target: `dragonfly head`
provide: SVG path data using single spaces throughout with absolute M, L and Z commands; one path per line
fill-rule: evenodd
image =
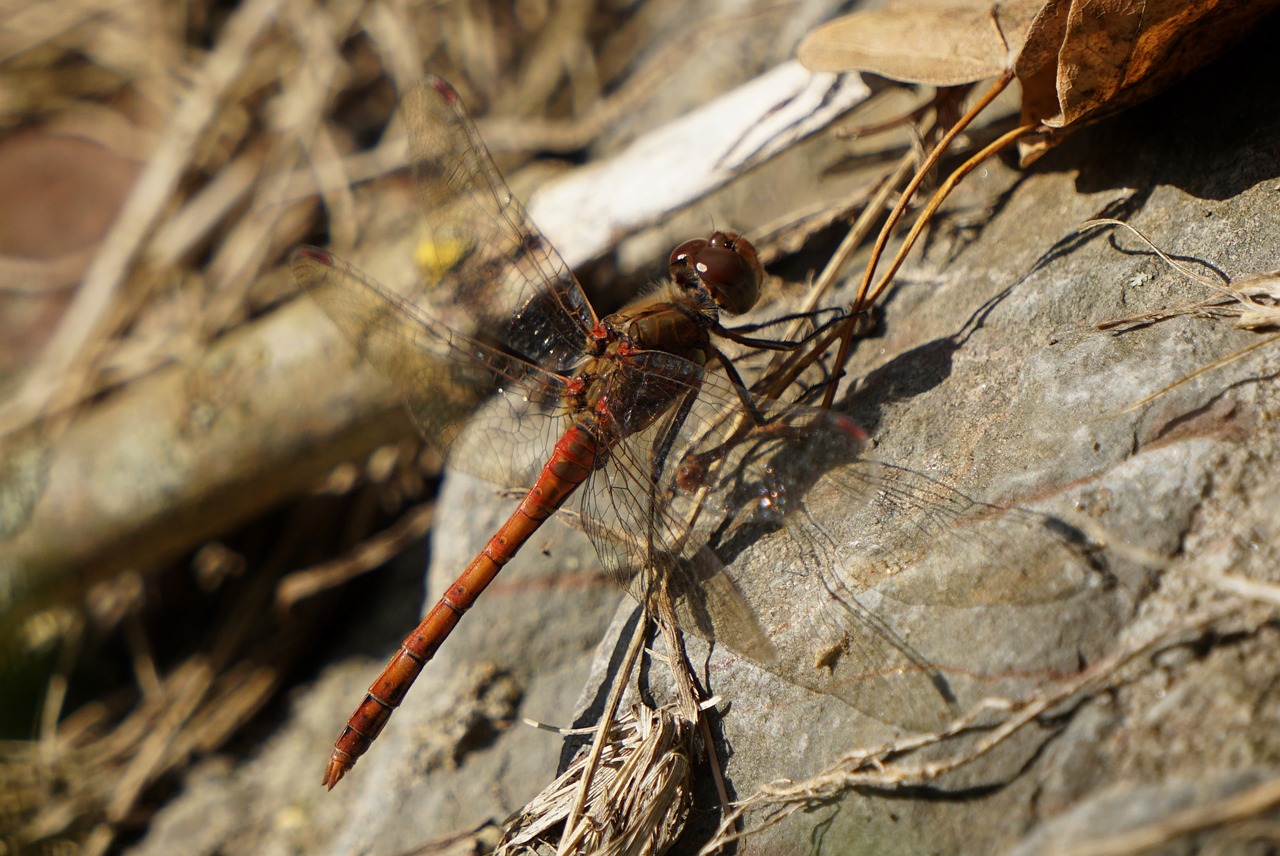
M 689 240 L 678 246 L 670 255 L 669 268 L 672 279 L 685 288 L 705 287 L 719 308 L 729 315 L 738 315 L 752 308 L 758 299 L 763 273 L 755 248 L 747 239 L 735 233 L 717 231 L 708 239 Z

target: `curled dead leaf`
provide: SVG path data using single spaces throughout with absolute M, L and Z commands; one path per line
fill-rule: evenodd
M 1093 121 L 1149 98 L 1214 58 L 1249 32 L 1250 27 L 1279 4 L 1274 0 L 1101 0 L 1050 0 L 1036 17 L 1014 70 L 1023 87 L 1023 118 L 1056 129 Z M 1019 142 L 1022 165 L 1031 163 L 1056 143 L 1059 135 L 1044 135 Z

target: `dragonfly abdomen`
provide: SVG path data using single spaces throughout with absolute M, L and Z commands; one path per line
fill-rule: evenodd
M 426 664 L 430 660 L 477 598 L 546 519 L 550 517 L 589 475 L 595 467 L 602 447 L 590 430 L 574 424 L 561 437 L 535 483 L 514 512 L 418 625 L 403 641 L 400 649 L 375 680 L 335 744 L 322 783 L 331 789 L 369 748 Z

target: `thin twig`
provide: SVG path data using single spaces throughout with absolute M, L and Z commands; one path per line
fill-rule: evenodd
M 276 606 L 283 611 L 290 611 L 298 602 L 335 587 L 384 564 L 409 544 L 425 535 L 430 528 L 435 509 L 433 501 L 419 505 L 405 512 L 397 522 L 386 530 L 366 539 L 354 550 L 344 556 L 288 575 L 281 580 L 276 591 Z
M 864 310 L 873 304 L 889 283 L 918 234 L 931 217 L 933 212 L 954 186 L 955 182 L 944 183 L 928 209 L 917 218 L 911 234 L 897 256 L 891 269 L 881 280 L 874 290 L 869 287 L 889 239 L 906 211 L 919 187 L 948 150 L 951 144 L 1008 85 L 1013 78 L 1012 72 L 1005 72 L 956 123 L 945 132 L 921 164 L 879 232 L 862 279 L 850 308 L 850 318 L 844 326 L 833 366 L 836 377 L 842 373 L 849 354 L 855 329 L 854 319 Z M 834 401 L 838 385 L 832 383 L 822 398 L 822 408 L 829 408 Z M 989 146 L 968 162 L 980 162 L 988 155 Z
M 1037 130 L 1040 124 L 1027 124 L 1016 128 L 1004 134 L 973 155 L 947 177 L 921 212 L 887 270 L 875 287 L 864 296 L 867 304 L 874 304 L 891 283 L 893 278 L 921 233 L 941 205 L 959 183 L 980 164 L 1023 137 Z M 862 293 L 860 289 L 859 297 L 854 305 L 862 305 Z
M 1133 412 L 1140 409 L 1144 406 L 1195 379 L 1280 340 L 1280 334 L 1276 334 L 1216 360 L 1196 370 L 1174 382 L 1151 393 L 1123 410 L 1102 415 L 1091 421 L 1098 422 L 1116 418 Z
M 949 149 L 952 142 L 971 125 L 975 118 L 1006 88 L 1013 78 L 1012 72 L 1005 72 L 953 126 L 946 131 L 921 164 L 912 180 L 904 191 L 898 203 L 890 214 L 879 234 L 853 304 L 855 310 L 863 308 L 870 302 L 874 302 L 874 297 L 867 299 L 870 283 L 890 236 L 905 213 L 920 185 Z
M 587 763 L 582 775 L 578 791 L 566 820 L 557 854 L 568 855 L 587 831 L 586 825 L 580 822 L 582 813 L 593 776 L 601 754 L 610 737 L 611 726 L 619 703 L 628 683 L 647 633 L 647 617 L 642 614 L 637 622 L 624 659 L 615 679 L 600 719 Z

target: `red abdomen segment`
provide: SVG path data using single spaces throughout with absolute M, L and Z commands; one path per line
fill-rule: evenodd
M 424 667 L 484 589 L 544 521 L 553 514 L 595 468 L 600 446 L 589 432 L 575 425 L 559 440 L 537 480 L 520 505 L 409 636 L 372 685 L 336 742 L 322 782 L 330 790 L 369 748 Z

